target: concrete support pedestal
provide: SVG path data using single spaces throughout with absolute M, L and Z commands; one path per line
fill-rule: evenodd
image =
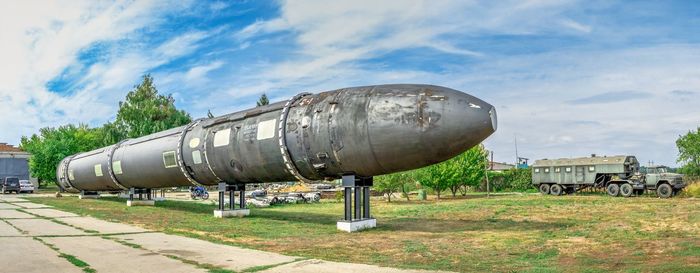
M 372 218 L 368 219 L 366 219 L 350 221 L 349 222 L 345 221 L 338 221 L 337 224 L 337 229 L 342 231 L 351 232 L 362 231 L 360 230 L 375 228 L 376 226 L 376 219 Z
M 229 185 L 225 183 L 218 183 L 218 209 L 214 211 L 214 216 L 217 218 L 242 217 L 250 215 L 250 210 L 246 208 L 245 199 L 245 184 L 241 184 Z M 236 190 L 239 192 L 239 206 L 240 207 L 236 208 L 235 203 L 235 195 Z M 227 191 L 228 191 L 229 203 L 228 210 L 225 204 L 225 200 Z
M 353 232 L 376 227 L 376 219 L 372 218 L 370 214 L 370 187 L 373 186 L 373 177 L 360 177 L 353 174 L 349 174 L 342 177 L 342 185 L 344 188 L 344 219 L 337 222 L 337 229 L 342 231 Z
M 132 206 L 154 206 L 155 204 L 155 200 L 127 200 L 127 206 L 131 207 Z
M 236 209 L 234 210 L 214 210 L 214 215 L 217 219 L 218 218 L 242 217 L 247 216 L 251 213 L 249 209 Z
M 127 206 L 131 207 L 132 206 L 155 206 L 155 201 L 152 197 L 152 189 L 140 189 L 130 188 L 127 202 Z M 138 200 L 134 198 L 137 193 Z M 143 198 L 145 194 L 145 199 Z

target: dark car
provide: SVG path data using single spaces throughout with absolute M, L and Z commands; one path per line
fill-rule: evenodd
M 11 192 L 19 193 L 20 191 L 20 187 L 19 178 L 15 177 L 7 177 L 3 179 L 2 184 L 2 193 L 6 193 Z

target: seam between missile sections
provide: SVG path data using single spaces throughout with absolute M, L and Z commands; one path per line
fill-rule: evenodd
M 386 169 L 381 164 L 377 157 L 375 152 L 374 150 L 374 146 L 370 132 L 370 115 L 369 117 L 370 108 L 373 96 L 372 96 L 376 89 L 376 87 L 373 87 L 369 94 L 367 101 L 366 107 L 368 115 L 365 121 L 366 123 L 366 132 L 369 145 L 370 151 L 375 162 L 382 170 L 382 171 L 386 172 Z

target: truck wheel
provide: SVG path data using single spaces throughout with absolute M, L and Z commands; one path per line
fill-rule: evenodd
M 543 193 L 541 194 L 546 195 L 550 193 L 550 186 L 547 184 L 540 184 L 539 189 L 540 193 Z
M 557 196 L 561 195 L 563 190 L 561 186 L 562 185 L 554 184 L 550 186 L 550 194 Z
M 633 192 L 634 191 L 632 186 L 628 183 L 627 183 L 620 185 L 620 195 L 624 197 L 628 197 L 632 196 Z
M 606 189 L 608 195 L 615 197 L 619 195 L 620 191 L 619 185 L 615 184 L 609 184 Z
M 672 187 L 668 184 L 665 184 L 665 183 L 658 186 L 656 192 L 657 192 L 657 196 L 661 198 L 669 198 L 672 196 L 673 192 L 673 191 Z

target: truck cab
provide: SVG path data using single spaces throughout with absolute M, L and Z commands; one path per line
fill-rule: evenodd
M 657 190 L 657 194 L 661 197 L 669 197 L 667 194 L 674 195 L 685 187 L 685 183 L 683 181 L 683 175 L 670 172 L 668 167 L 659 165 L 660 166 L 650 166 L 646 168 L 646 172 L 644 176 L 646 188 L 652 190 Z

